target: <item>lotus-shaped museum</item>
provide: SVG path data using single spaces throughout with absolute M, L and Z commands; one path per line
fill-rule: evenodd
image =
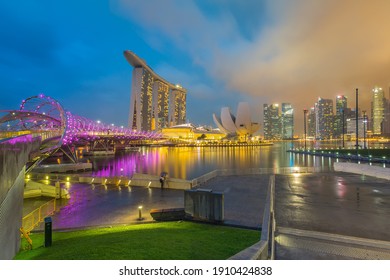
M 220 118 L 213 114 L 213 118 L 215 123 L 220 130 L 224 133 L 228 134 L 230 137 L 235 135 L 239 136 L 249 136 L 258 131 L 260 127 L 259 123 L 252 122 L 251 117 L 251 112 L 249 104 L 246 102 L 241 102 L 238 104 L 237 113 L 235 117 L 231 112 L 229 107 L 223 107 L 221 110 L 221 116 Z

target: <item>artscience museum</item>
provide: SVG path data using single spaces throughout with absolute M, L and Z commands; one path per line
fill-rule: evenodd
M 238 105 L 236 116 L 232 114 L 229 107 L 222 107 L 221 112 L 220 118 L 213 113 L 213 119 L 218 128 L 224 133 L 231 137 L 237 137 L 241 140 L 246 140 L 248 136 L 251 136 L 260 129 L 259 123 L 253 122 L 252 123 L 250 105 L 246 102 L 240 102 Z

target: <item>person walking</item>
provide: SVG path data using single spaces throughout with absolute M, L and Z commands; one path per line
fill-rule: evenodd
M 159 182 L 160 180 L 161 187 L 161 191 L 164 187 L 164 184 L 166 179 L 167 173 L 168 172 L 161 172 Z

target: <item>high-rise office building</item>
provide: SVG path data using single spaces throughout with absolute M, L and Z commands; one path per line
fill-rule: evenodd
M 263 115 L 264 135 L 264 139 L 269 140 L 278 140 L 282 138 L 281 127 L 281 119 L 279 111 L 279 104 L 273 104 L 269 105 L 267 104 L 263 104 Z
M 186 93 L 182 91 L 180 85 L 176 85 L 177 89 L 172 90 L 169 103 L 174 105 L 170 106 L 169 115 L 169 122 L 170 126 L 181 124 L 184 124 L 186 121 Z
M 294 136 L 294 110 L 290 103 L 282 103 L 281 108 L 280 108 L 279 104 L 275 103 L 270 105 L 266 104 L 263 104 L 263 111 L 264 139 L 269 140 L 292 139 Z
M 338 95 L 336 98 L 336 109 L 334 119 L 333 136 L 336 138 L 342 137 L 343 131 L 345 134 L 346 130 L 346 124 L 345 120 L 347 112 L 347 97 L 343 95 Z
M 169 105 L 170 89 L 169 85 L 161 81 L 155 81 L 153 87 L 153 111 L 154 121 L 152 124 L 152 130 L 160 128 L 164 128 L 169 127 Z
M 386 136 L 390 136 L 390 99 L 385 99 L 385 106 L 384 115 L 384 119 L 382 123 L 383 132 L 382 134 Z
M 368 125 L 365 122 L 365 120 L 363 116 L 359 116 L 361 117 L 358 117 L 358 136 L 361 140 L 362 139 L 367 136 Z M 353 138 L 356 137 L 356 117 L 352 117 L 354 118 L 347 118 L 346 121 L 346 132 L 344 133 L 351 135 Z
M 384 119 L 385 107 L 385 98 L 383 89 L 378 87 L 376 87 L 371 91 L 373 92 L 372 99 L 372 110 L 371 108 L 372 116 L 372 132 L 374 135 L 378 135 L 382 133 L 382 123 Z
M 282 135 L 282 139 L 293 139 L 294 133 L 294 109 L 293 109 L 291 104 L 289 103 L 282 103 L 281 117 Z
M 145 69 L 141 67 L 135 67 L 132 74 L 132 93 L 137 93 L 131 95 L 131 103 L 129 119 L 129 126 L 134 129 L 145 130 L 150 130 L 152 122 L 152 105 L 153 81 L 153 77 L 150 72 Z
M 333 136 L 333 123 L 334 119 L 333 112 L 333 102 L 331 99 L 327 99 L 319 98 L 317 103 L 316 104 L 316 137 L 321 140 L 326 139 L 331 139 Z
M 125 51 L 124 55 L 126 59 L 134 68 L 132 76 L 132 80 L 129 117 L 129 127 L 135 130 L 143 131 L 158 130 L 162 128 L 185 123 L 186 119 L 186 90 L 178 85 L 171 84 L 154 72 L 146 63 L 146 62 L 130 51 Z
M 316 118 L 315 107 L 311 107 L 309 111 L 308 110 L 307 119 L 307 136 L 315 139 L 316 137 Z

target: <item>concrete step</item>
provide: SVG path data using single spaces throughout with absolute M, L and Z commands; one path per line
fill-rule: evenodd
M 277 230 L 275 239 L 276 247 L 276 259 L 350 259 L 373 260 L 390 260 L 390 242 L 378 240 L 373 240 L 339 235 L 286 228 L 281 228 Z

